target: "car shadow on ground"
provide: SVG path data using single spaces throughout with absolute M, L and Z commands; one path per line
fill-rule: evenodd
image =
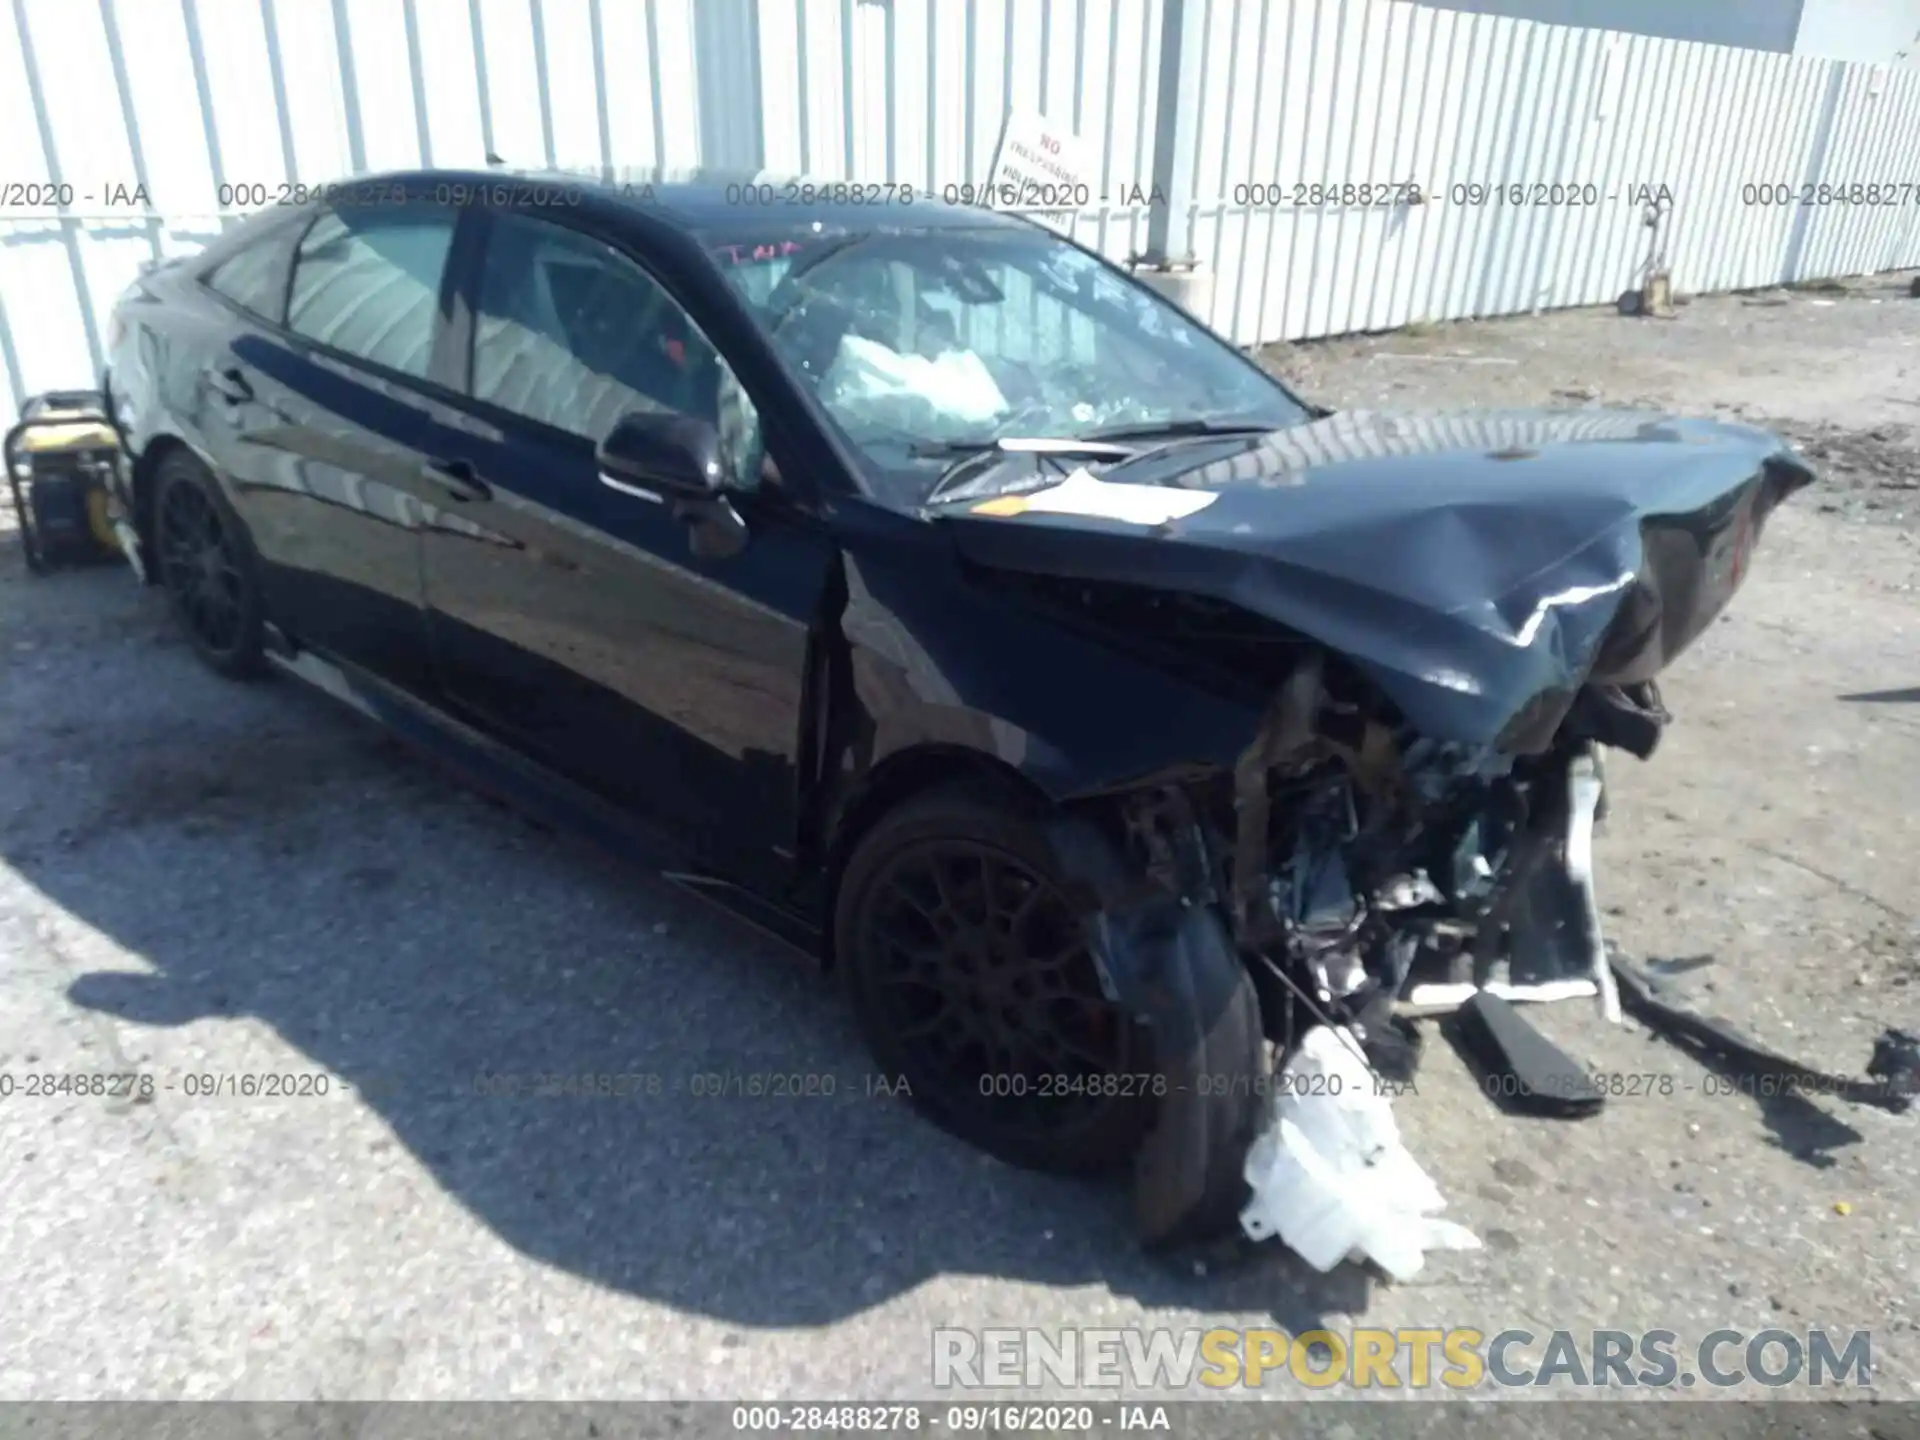
M 1848 694 L 1838 696 L 1842 701 L 1858 703 L 1920 703 L 1920 687 Z
M 235 688 L 201 674 L 183 648 L 153 634 L 111 656 L 123 701 L 110 717 L 57 693 L 58 675 L 6 698 L 15 716 L 42 707 L 32 743 L 0 756 L 0 775 L 33 784 L 30 819 L 0 829 L 0 855 L 47 898 L 151 969 L 95 969 L 71 980 L 69 1000 L 135 1027 L 213 1026 L 250 1016 L 351 1086 L 463 1210 L 525 1255 L 617 1290 L 746 1326 L 801 1326 L 842 1320 L 944 1273 L 973 1273 L 1059 1286 L 1099 1285 L 1151 1307 L 1264 1314 L 1294 1333 L 1366 1308 L 1369 1276 L 1351 1265 L 1320 1277 L 1278 1246 L 1148 1255 L 1132 1235 L 1125 1182 L 1076 1182 L 1013 1171 L 937 1131 L 900 1100 L 870 1093 L 871 1068 L 837 992 L 791 951 L 654 878 L 479 798 L 364 722 L 289 681 Z M 650 1095 L 513 1097 L 474 1093 L 477 1076 L 629 1075 Z M 749 1096 L 753 1076 L 801 1076 L 801 1097 Z M 218 1057 L 218 1030 L 195 1041 Z

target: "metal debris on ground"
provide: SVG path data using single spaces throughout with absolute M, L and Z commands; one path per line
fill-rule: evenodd
M 1605 1098 L 1584 1067 L 1528 1024 L 1508 1002 L 1484 991 L 1473 996 L 1456 1015 L 1452 1034 L 1463 1054 L 1480 1073 L 1486 1093 L 1518 1110 L 1573 1117 L 1598 1112 Z
M 1726 1021 L 1664 997 L 1660 983 L 1617 951 L 1610 956 L 1627 1009 L 1650 1030 L 1682 1048 L 1732 1064 L 1755 1083 L 1757 1093 L 1825 1095 L 1903 1115 L 1920 1095 L 1920 1035 L 1900 1029 L 1887 1029 L 1876 1041 L 1864 1077 L 1832 1074 L 1801 1063 L 1743 1035 Z

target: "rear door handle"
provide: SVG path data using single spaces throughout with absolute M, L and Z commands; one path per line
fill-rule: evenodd
M 237 366 L 228 366 L 208 371 L 207 376 L 210 388 L 229 404 L 240 404 L 254 401 L 255 393 L 244 373 Z
M 446 497 L 457 502 L 483 501 L 491 498 L 491 488 L 481 479 L 472 463 L 462 458 L 427 461 L 425 469 L 429 478 Z

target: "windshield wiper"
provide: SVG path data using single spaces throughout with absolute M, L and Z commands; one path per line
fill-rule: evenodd
M 1110 441 L 1155 438 L 1163 436 L 1231 436 L 1269 433 L 1280 426 L 1250 421 L 1235 421 L 1198 418 L 1184 418 L 1158 422 L 1149 422 L 1111 427 L 1090 432 L 1085 438 L 1094 441 Z
M 993 437 L 917 443 L 909 448 L 909 453 L 917 457 L 957 457 L 943 470 L 922 503 L 930 503 L 943 497 L 954 481 L 967 473 L 968 463 L 977 457 L 996 451 L 1003 454 L 1030 454 L 1059 459 L 1126 460 L 1137 454 L 1135 448 L 1113 442 L 1062 437 Z
M 1087 458 L 1114 459 L 1130 458 L 1135 452 L 1134 448 L 1102 437 L 987 437 L 915 443 L 909 452 L 917 457 L 970 456 L 996 449 L 1008 453 L 1078 456 Z

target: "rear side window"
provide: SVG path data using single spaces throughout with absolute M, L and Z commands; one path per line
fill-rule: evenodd
M 450 210 L 370 207 L 324 213 L 307 233 L 296 253 L 286 323 L 291 330 L 335 349 L 404 374 L 423 377 L 429 372 L 444 271 L 457 217 Z
M 217 293 L 254 315 L 273 323 L 279 323 L 285 294 L 287 234 L 282 229 L 248 243 L 219 263 L 203 276 L 204 283 Z

